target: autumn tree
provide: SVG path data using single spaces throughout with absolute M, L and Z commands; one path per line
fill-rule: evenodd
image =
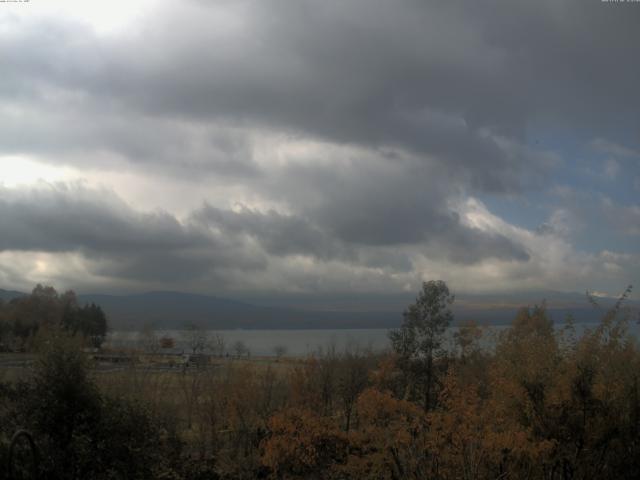
M 260 410 L 264 404 L 256 370 L 251 365 L 231 362 L 226 365 L 220 379 L 219 406 L 227 433 L 226 454 L 224 460 L 225 465 L 224 469 L 230 478 L 248 478 L 247 471 L 258 462 L 257 453 L 257 448 L 261 438 L 260 431 L 262 427 L 261 423 Z
M 279 361 L 287 352 L 287 346 L 283 345 L 280 344 L 273 347 L 273 352 L 276 356 L 277 361 Z
M 154 325 L 150 323 L 145 323 L 137 334 L 137 341 L 139 345 L 145 352 L 155 354 L 159 350 L 160 346 L 160 339 L 157 331 Z
M 203 353 L 210 345 L 210 337 L 209 332 L 202 327 L 203 326 L 190 322 L 185 324 L 182 333 L 183 342 L 187 345 L 192 354 L 196 354 Z
M 101 307 L 92 303 L 80 307 L 75 291 L 69 290 L 60 295 L 53 287 L 38 284 L 29 295 L 12 299 L 5 311 L 6 318 L 13 334 L 24 343 L 30 338 L 33 338 L 40 328 L 48 329 L 61 327 L 72 335 L 80 335 L 90 342 L 94 347 L 99 347 L 103 342 L 106 336 L 108 326 L 106 316 Z
M 299 408 L 290 408 L 275 415 L 269 420 L 268 427 L 270 435 L 262 444 L 262 462 L 272 473 L 274 478 L 304 479 L 309 478 L 330 478 L 329 473 L 338 464 L 344 463 L 346 459 L 346 448 L 347 440 L 345 436 L 330 419 L 319 415 L 314 410 Z
M 232 349 L 235 353 L 237 358 L 239 358 L 244 355 L 249 353 L 249 351 L 245 343 L 242 340 L 238 340 L 233 344 Z
M 320 380 L 320 365 L 319 360 L 312 356 L 293 366 L 288 375 L 289 395 L 289 405 L 302 408 L 308 408 L 318 412 L 324 412 L 325 398 Z
M 474 321 L 468 321 L 461 325 L 453 335 L 454 342 L 459 350 L 460 356 L 463 360 L 467 358 L 479 349 L 479 342 L 483 335 L 483 332 L 480 326 Z
M 381 392 L 375 389 L 370 388 L 363 391 L 358 397 L 356 406 L 360 424 L 358 430 L 349 433 L 349 454 L 345 466 L 338 465 L 334 468 L 345 476 L 337 478 L 395 480 L 433 478 L 428 476 L 431 459 L 428 449 L 426 434 L 428 430 L 427 418 L 421 406 L 413 402 L 395 398 L 388 392 Z
M 322 407 L 322 411 L 324 415 L 330 415 L 333 411 L 334 403 L 336 399 L 339 367 L 339 359 L 336 350 L 335 345 L 331 344 L 325 349 L 320 349 L 317 354 L 318 359 L 316 373 L 316 380 L 319 388 Z
M 161 349 L 171 349 L 175 348 L 175 342 L 174 338 L 167 335 L 164 335 L 159 338 L 159 345 Z
M 342 406 L 343 413 L 345 421 L 345 430 L 350 431 L 355 405 L 359 395 L 368 386 L 369 367 L 368 356 L 357 350 L 348 350 L 342 355 L 338 369 L 338 393 Z
M 221 357 L 223 356 L 225 351 L 226 345 L 225 339 L 223 335 L 219 333 L 213 333 L 210 337 L 209 346 L 212 352 L 212 354 Z

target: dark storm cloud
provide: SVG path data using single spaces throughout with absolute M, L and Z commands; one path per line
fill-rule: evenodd
M 100 40 L 84 30 L 69 30 L 38 24 L 9 35 L 1 54 L 13 71 L 5 85 L 33 85 L 34 91 L 41 92 L 43 83 L 89 95 L 88 103 L 123 115 L 145 112 L 132 126 L 133 135 L 110 135 L 110 130 L 89 133 L 100 146 L 126 152 L 133 159 L 148 157 L 154 141 L 139 140 L 148 136 L 136 129 L 136 122 L 159 115 L 208 122 L 242 122 L 374 147 L 389 145 L 435 155 L 462 174 L 468 173 L 473 185 L 483 190 L 500 191 L 522 188 L 523 173 L 537 172 L 540 166 L 523 155 L 510 156 L 482 127 L 501 135 L 522 138 L 536 79 L 520 78 L 519 70 L 509 68 L 517 52 L 510 52 L 508 39 L 487 38 L 494 20 L 482 14 L 474 18 L 458 7 L 412 2 L 400 5 L 390 2 L 264 2 L 233 5 L 181 4 L 161 11 L 143 24 L 140 36 L 121 40 Z M 241 25 L 227 32 L 216 18 L 225 8 L 240 18 Z M 163 155 L 166 142 L 156 141 L 157 160 L 179 161 L 179 155 Z M 17 45 L 38 45 L 46 42 L 46 49 L 16 49 Z M 190 25 L 189 29 L 174 28 L 178 24 Z
M 639 71 L 636 62 L 619 61 L 631 57 L 638 39 L 633 18 L 639 18 L 636 11 L 580 2 L 536 2 L 527 6 L 519 2 L 493 2 L 491 9 L 469 3 L 389 2 L 265 2 L 225 6 L 242 20 L 230 32 L 215 22 L 221 7 L 201 3 L 199 9 L 180 4 L 145 27 L 140 43 L 110 45 L 97 68 L 80 76 L 80 83 L 73 74 L 58 81 L 149 114 L 189 117 L 203 121 L 247 121 L 252 124 L 315 135 L 339 142 L 356 142 L 369 146 L 390 145 L 432 155 L 470 175 L 472 185 L 487 191 L 520 189 L 525 174 L 537 171 L 538 165 L 524 155 L 509 156 L 483 129 L 522 141 L 529 121 L 541 116 L 548 122 L 606 125 L 614 118 L 637 117 L 636 83 Z M 168 28 L 183 23 L 191 29 Z
M 607 131 L 620 128 L 620 122 L 629 125 L 637 124 L 640 98 L 637 94 L 637 83 L 640 78 L 640 64 L 631 60 L 636 54 L 640 33 L 637 28 L 640 12 L 634 4 L 607 5 L 599 1 L 574 1 L 558 2 L 547 0 L 536 2 L 512 2 L 501 0 L 492 0 L 486 4 L 472 3 L 468 5 L 470 15 L 480 15 L 488 44 L 505 50 L 508 70 L 519 88 L 518 95 L 527 106 L 529 113 L 550 120 L 555 116 L 561 125 L 571 124 L 574 129 L 588 126 Z
M 365 244 L 358 248 L 358 238 L 327 234 L 322 227 L 298 216 L 280 214 L 273 211 L 262 213 L 245 208 L 239 211 L 224 210 L 207 205 L 192 213 L 185 223 L 165 212 L 142 213 L 131 208 L 111 192 L 94 190 L 75 184 L 41 184 L 28 189 L 0 188 L 0 213 L 3 234 L 0 240 L 0 251 L 78 252 L 91 262 L 93 274 L 126 279 L 162 281 L 204 278 L 221 271 L 248 272 L 265 269 L 267 265 L 266 253 L 279 257 L 302 255 L 325 261 L 338 260 L 356 266 L 389 268 L 393 271 L 409 271 L 410 265 L 407 255 L 382 247 L 393 247 L 396 237 L 386 244 Z M 528 260 L 527 254 L 507 239 L 462 226 L 459 222 L 455 222 L 438 232 L 427 224 L 424 228 L 433 234 L 414 239 L 414 243 L 423 243 L 425 249 L 435 245 L 455 261 L 473 263 L 488 256 L 511 260 Z M 247 243 L 247 238 L 251 238 L 256 244 Z
M 606 123 L 630 115 L 637 119 L 640 98 L 636 93 L 640 67 L 632 60 L 640 36 L 637 32 L 638 9 L 604 6 L 599 2 L 524 2 L 490 1 L 491 8 L 471 2 L 392 2 L 362 0 L 347 2 L 265 1 L 219 4 L 191 2 L 166 6 L 142 22 L 139 36 L 102 40 L 73 24 L 30 24 L 9 34 L 0 53 L 9 73 L 2 82 L 5 90 L 32 88 L 38 92 L 43 84 L 85 93 L 97 102 L 154 115 L 210 120 L 245 121 L 321 136 L 340 142 L 358 142 L 368 146 L 393 145 L 433 154 L 450 163 L 463 165 L 482 179 L 478 185 L 497 190 L 511 187 L 510 183 L 497 178 L 505 168 L 529 169 L 522 155 L 513 163 L 489 136 L 478 134 L 483 127 L 510 138 L 523 138 L 530 116 L 558 117 L 558 121 Z M 220 20 L 222 10 L 229 18 Z
M 501 235 L 495 235 L 465 225 L 450 202 L 463 197 L 464 181 L 457 178 L 436 162 L 429 164 L 416 158 L 396 157 L 391 160 L 391 165 L 375 156 L 352 154 L 347 162 L 337 160 L 333 168 L 315 165 L 293 166 L 287 169 L 274 190 L 288 189 L 287 193 L 299 215 L 316 225 L 325 238 L 335 239 L 353 248 L 374 247 L 402 248 L 411 245 L 429 248 L 429 254 L 442 255 L 461 263 L 475 263 L 490 257 L 507 260 L 526 261 L 529 257 L 524 247 Z
M 229 234 L 246 234 L 256 239 L 267 252 L 277 255 L 309 255 L 326 260 L 341 258 L 353 257 L 353 251 L 350 256 L 347 249 L 328 236 L 321 230 L 305 219 L 297 216 L 286 216 L 273 211 L 262 213 L 245 208 L 240 211 L 223 210 L 206 204 L 202 209 L 195 212 L 192 217 L 197 223 L 220 229 Z
M 172 252 L 144 251 L 132 256 L 116 254 L 109 257 L 107 262 L 93 266 L 93 273 L 114 278 L 120 278 L 174 284 L 181 282 L 197 282 L 209 278 L 217 272 L 227 269 L 248 272 L 263 270 L 266 266 L 264 260 L 257 256 L 250 259 L 239 256 L 240 250 L 212 248 L 206 250 L 196 251 L 176 251 Z
M 26 250 L 67 251 L 83 249 L 105 252 L 133 252 L 151 249 L 161 251 L 207 245 L 211 241 L 203 232 L 183 227 L 172 215 L 164 212 L 140 213 L 134 211 L 110 192 L 90 190 L 78 185 L 59 184 L 18 190 L 0 187 L 0 218 L 2 222 L 2 234 L 0 238 L 0 250 Z
M 93 273 L 127 279 L 164 281 L 170 279 L 197 278 L 216 269 L 233 268 L 241 271 L 265 268 L 265 258 L 258 252 L 249 252 L 226 234 L 213 235 L 194 224 L 183 224 L 167 212 L 142 213 L 132 209 L 111 192 L 88 189 L 80 185 L 43 185 L 19 190 L 0 187 L 0 216 L 3 234 L 0 238 L 0 251 L 79 252 L 93 264 Z

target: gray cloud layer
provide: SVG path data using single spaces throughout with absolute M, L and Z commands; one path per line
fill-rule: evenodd
M 166 3 L 140 22 L 137 29 L 117 37 L 101 37 L 85 26 L 60 19 L 0 20 L 0 60 L 4 68 L 0 84 L 0 155 L 29 155 L 51 164 L 109 171 L 126 170 L 167 179 L 178 176 L 195 185 L 234 186 L 266 203 L 277 202 L 283 209 L 239 207 L 206 204 L 181 220 L 169 212 L 144 212 L 121 201 L 116 194 L 75 185 L 0 190 L 1 250 L 79 252 L 102 260 L 94 271 L 115 278 L 172 280 L 202 278 L 224 271 L 233 276 L 268 269 L 283 258 L 306 256 L 318 262 L 341 262 L 354 268 L 383 268 L 391 274 L 416 270 L 415 254 L 466 266 L 489 260 L 520 263 L 531 262 L 531 249 L 516 237 L 474 227 L 462 218 L 457 206 L 471 195 L 518 195 L 547 186 L 562 158 L 556 153 L 532 147 L 527 137 L 532 124 L 606 134 L 619 118 L 638 128 L 640 64 L 633 60 L 640 40 L 640 10 L 630 5 L 604 6 L 599 2 L 517 2 L 492 0 L 487 3 L 360 0 L 345 2 L 252 0 L 215 3 L 194 1 Z M 284 154 L 264 149 L 264 145 L 303 145 Z M 605 140 L 598 140 L 596 148 L 609 148 Z
M 274 211 L 262 213 L 245 208 L 239 211 L 225 210 L 207 205 L 196 211 L 183 223 L 165 211 L 146 213 L 135 211 L 111 192 L 94 190 L 75 184 L 41 184 L 29 189 L 0 188 L 0 216 L 5 234 L 0 239 L 0 251 L 35 251 L 79 253 L 89 260 L 99 262 L 94 273 L 127 279 L 179 281 L 184 278 L 200 278 L 220 270 L 254 271 L 267 269 L 267 255 L 282 257 L 295 255 L 310 256 L 322 261 L 337 261 L 364 267 L 386 266 L 403 272 L 408 265 L 390 250 L 366 248 L 373 230 L 363 237 L 328 233 L 321 227 L 302 217 L 280 214 Z M 426 249 L 430 240 L 457 262 L 474 262 L 486 257 L 521 260 L 528 260 L 527 253 L 504 236 L 489 234 L 463 226 L 453 216 L 440 222 L 424 223 L 421 237 L 411 238 L 402 237 L 383 239 L 374 246 L 393 247 L 398 242 L 420 244 Z M 361 252 L 358 248 L 359 243 L 365 245 Z

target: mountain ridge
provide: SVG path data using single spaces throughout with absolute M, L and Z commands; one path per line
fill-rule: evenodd
M 350 306 L 347 296 L 341 296 L 341 302 L 333 302 L 329 308 L 319 300 L 309 306 L 302 301 L 297 304 L 283 300 L 283 304 L 260 305 L 239 300 L 186 292 L 157 290 L 153 291 L 120 295 L 95 293 L 78 294 L 80 304 L 95 303 L 101 306 L 109 318 L 111 328 L 115 330 L 137 330 L 148 324 L 158 328 L 179 328 L 189 324 L 196 324 L 213 329 L 329 329 L 352 328 L 393 328 L 401 325 L 403 309 L 414 300 L 407 295 L 397 296 L 390 295 L 384 308 L 375 308 L 375 302 L 368 304 L 365 296 L 359 299 L 356 295 Z M 452 307 L 457 324 L 473 319 L 481 324 L 505 324 L 511 322 L 519 307 L 542 303 L 542 299 L 533 301 L 541 291 L 511 295 L 489 294 L 460 294 Z M 596 322 L 604 312 L 590 305 L 584 294 L 561 292 L 545 292 L 548 310 L 553 320 L 559 323 L 568 315 L 574 316 L 576 322 Z M 0 297 L 6 301 L 26 294 L 18 291 L 0 289 Z M 616 299 L 599 297 L 603 310 L 613 305 Z M 630 299 L 627 304 L 639 311 L 640 302 Z

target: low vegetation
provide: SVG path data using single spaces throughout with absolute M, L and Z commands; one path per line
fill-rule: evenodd
M 342 352 L 329 348 L 303 359 L 287 358 L 283 353 L 268 360 L 239 355 L 216 359 L 214 364 L 161 370 L 134 363 L 112 372 L 94 369 L 81 347 L 83 334 L 62 325 L 47 331 L 47 342 L 36 343 L 39 358 L 27 377 L 0 385 L 0 454 L 5 462 L 12 433 L 20 427 L 30 430 L 41 454 L 41 478 L 152 479 L 522 479 L 632 479 L 640 469 L 640 349 L 628 330 L 629 316 L 623 304 L 627 291 L 596 327 L 578 335 L 570 318 L 564 327 L 555 329 L 543 305 L 520 310 L 510 327 L 501 333 L 489 348 L 483 348 L 483 329 L 473 324 L 457 327 L 454 349 L 445 350 L 442 336 L 452 319 L 449 307 L 454 299 L 443 282 L 428 282 L 406 311 L 402 327 L 389 335 L 391 348 L 386 354 L 354 349 Z

